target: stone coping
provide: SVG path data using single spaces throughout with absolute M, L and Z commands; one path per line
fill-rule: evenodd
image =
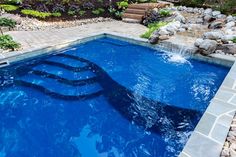
M 229 130 L 232 121 L 235 114 L 236 108 L 236 63 L 234 57 L 233 59 L 226 56 L 216 57 L 212 56 L 208 57 L 199 55 L 192 55 L 192 58 L 216 64 L 227 66 L 231 68 L 215 96 L 211 101 L 208 107 L 199 122 L 189 139 L 183 150 L 178 157 L 215 157 L 220 156 L 221 151 Z M 69 46 L 82 43 L 99 38 L 104 37 L 109 37 L 127 41 L 136 44 L 149 47 L 155 49 L 160 49 L 163 51 L 179 51 L 184 48 L 169 42 L 163 42 L 158 45 L 150 45 L 146 39 L 132 37 L 122 34 L 111 32 L 99 32 L 95 34 L 90 34 L 85 37 L 79 37 L 75 40 L 69 41 L 55 45 L 38 47 L 33 49 L 29 49 L 25 51 L 19 51 L 11 52 L 4 54 L 0 54 L 0 66 L 6 66 L 9 64 L 20 61 L 37 56 L 42 55 L 49 54 L 56 50 L 60 50 L 62 51 Z M 190 47 L 185 47 L 185 51 L 190 54 L 194 53 L 194 48 Z M 6 64 L 1 65 L 5 62 Z

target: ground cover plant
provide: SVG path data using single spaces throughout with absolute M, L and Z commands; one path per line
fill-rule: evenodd
M 144 38 L 149 39 L 152 34 L 155 30 L 159 29 L 164 26 L 168 24 L 167 22 L 154 22 L 156 23 L 152 23 L 148 24 L 148 29 L 145 33 L 140 36 L 142 38 Z

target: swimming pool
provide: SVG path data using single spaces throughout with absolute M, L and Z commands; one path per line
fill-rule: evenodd
M 199 61 L 189 58 L 184 58 L 176 54 L 164 52 L 110 38 L 101 38 L 74 46 L 57 53 L 39 58 L 18 63 L 1 69 L 0 74 L 1 78 L 0 109 L 0 156 L 8 157 L 17 156 L 23 157 L 28 156 L 70 157 L 74 156 L 91 157 L 169 157 L 178 156 L 191 133 L 229 70 L 228 68 Z

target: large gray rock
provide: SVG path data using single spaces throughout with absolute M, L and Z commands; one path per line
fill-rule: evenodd
M 211 16 L 213 11 L 211 10 L 213 9 L 209 8 L 204 11 L 204 15 L 210 15 Z
M 214 53 L 216 49 L 217 45 L 217 42 L 215 40 L 203 39 L 197 39 L 194 45 L 198 48 L 198 52 L 204 55 L 208 55 Z
M 158 32 L 158 34 L 163 35 L 169 35 L 171 33 L 164 28 L 160 28 Z
M 214 21 L 216 19 L 214 18 L 210 15 L 205 15 L 203 18 L 204 22 L 208 22 L 206 23 Z
M 223 32 L 219 31 L 214 31 L 212 32 L 207 32 L 203 34 L 204 39 L 218 40 L 223 38 L 224 34 Z
M 222 20 L 217 20 L 212 22 L 208 25 L 209 30 L 210 29 L 218 29 L 223 28 L 224 24 L 224 21 Z
M 233 40 L 235 37 L 236 39 L 236 34 L 231 34 L 233 35 L 225 35 L 220 39 L 224 42 L 225 40 L 225 42 Z
M 231 54 L 236 54 L 236 44 L 221 44 L 223 45 L 218 45 L 217 48 L 217 50 L 220 50 L 224 52 L 224 53 Z
M 235 22 L 234 21 L 230 21 L 232 22 L 228 22 L 226 25 L 226 28 L 231 28 L 235 26 Z
M 229 15 L 229 17 L 228 15 L 226 19 L 227 23 L 233 21 L 234 21 L 234 20 L 233 16 Z
M 175 15 L 175 20 L 181 22 L 182 23 L 186 23 L 186 18 L 178 12 L 176 12 Z
M 196 40 L 194 44 L 197 48 L 198 47 L 205 41 L 203 40 L 205 39 L 200 38 L 196 39 Z
M 219 11 L 213 11 L 212 14 L 212 16 L 216 17 L 216 16 L 221 14 L 221 12 Z
M 157 44 L 159 40 L 159 37 L 160 35 L 156 33 L 155 34 L 153 33 L 149 39 L 149 42 L 152 44 Z

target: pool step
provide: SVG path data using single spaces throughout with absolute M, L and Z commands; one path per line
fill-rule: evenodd
M 94 73 L 90 70 L 82 71 L 71 71 L 71 70 L 64 67 L 59 67 L 56 65 L 40 64 L 41 65 L 34 66 L 32 69 L 32 73 L 36 73 L 36 74 L 40 75 L 40 72 L 43 75 L 47 75 L 52 77 L 50 78 L 58 78 L 65 79 L 76 82 L 80 82 L 85 81 L 90 79 L 94 79 L 96 77 Z
M 23 76 L 15 80 L 16 83 L 24 86 L 31 87 L 35 88 L 41 91 L 50 95 L 50 96 L 54 96 L 58 98 L 67 99 L 87 99 L 98 96 L 102 94 L 102 87 L 97 83 L 82 85 L 77 85 L 79 86 L 64 84 L 59 82 L 54 79 L 50 78 L 46 78 L 36 75 L 32 74 L 28 74 L 28 75 Z
M 78 68 L 78 67 L 83 68 L 87 66 L 88 65 L 84 62 L 77 60 L 76 60 L 72 58 L 65 57 L 61 55 L 58 55 L 51 57 L 45 60 L 47 61 L 57 63 L 65 64 L 71 67 Z

